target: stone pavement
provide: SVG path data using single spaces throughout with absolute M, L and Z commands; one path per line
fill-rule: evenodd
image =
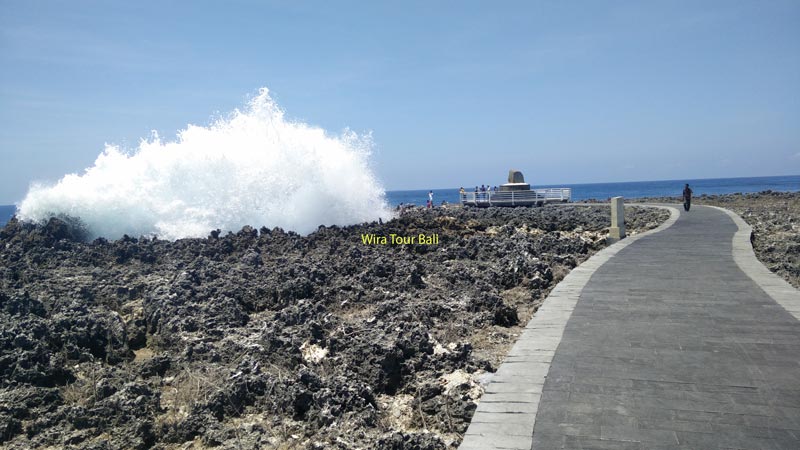
M 606 249 L 576 269 L 554 291 L 536 315 L 490 383 L 463 441 L 461 449 L 511 448 L 516 449 L 800 449 L 800 321 L 791 313 L 800 302 L 799 292 L 763 270 L 754 276 L 752 249 L 745 248 L 743 222 L 734 220 L 723 210 L 695 205 L 689 213 L 682 212 L 657 232 L 626 239 Z

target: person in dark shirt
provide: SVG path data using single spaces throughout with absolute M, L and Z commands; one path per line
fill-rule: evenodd
M 693 192 L 688 183 L 686 183 L 683 192 L 683 198 L 685 211 L 689 211 L 691 204 L 692 192 Z

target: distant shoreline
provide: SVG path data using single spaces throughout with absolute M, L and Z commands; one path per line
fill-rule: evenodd
M 557 188 L 561 187 L 572 188 L 572 201 L 593 200 L 605 200 L 613 196 L 622 196 L 627 198 L 663 197 L 680 196 L 684 183 L 690 183 L 696 195 L 719 195 L 739 193 L 755 193 L 769 190 L 781 192 L 800 192 L 800 175 L 787 176 L 752 177 L 646 181 L 628 182 L 600 183 L 549 185 L 539 185 L 533 176 L 531 186 L 537 188 Z M 459 201 L 458 193 L 459 187 L 439 189 L 395 190 L 386 192 L 388 203 L 393 207 L 402 204 L 426 205 L 428 191 L 432 190 L 434 194 L 434 204 L 439 205 L 444 201 L 448 203 L 455 203 Z M 464 185 L 464 189 L 470 192 L 475 190 L 476 186 Z M 497 184 L 503 184 L 501 179 Z
M 679 197 L 684 183 L 690 183 L 696 196 L 707 195 L 717 195 L 758 193 L 770 190 L 774 192 L 800 192 L 800 174 L 791 176 L 748 177 L 683 180 L 670 180 L 552 185 L 537 185 L 535 181 L 531 184 L 537 188 L 565 187 L 572 188 L 572 201 L 597 200 L 606 200 L 613 196 L 622 196 L 627 199 Z M 402 204 L 423 206 L 427 202 L 429 189 L 419 189 L 415 190 L 400 190 L 386 191 L 387 201 L 392 208 Z M 432 189 L 434 194 L 434 205 L 440 205 L 444 202 L 452 204 L 459 202 L 458 187 L 441 189 Z M 16 205 L 0 205 L 0 226 L 5 225 L 15 212 Z M 475 186 L 463 186 L 468 192 L 475 189 Z

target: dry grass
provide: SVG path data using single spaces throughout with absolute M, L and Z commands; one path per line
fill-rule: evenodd
M 182 422 L 189 414 L 194 406 L 208 401 L 211 395 L 218 391 L 224 386 L 226 381 L 222 370 L 215 367 L 207 367 L 200 369 L 187 368 L 178 375 L 174 377 L 165 378 L 160 397 L 160 407 L 167 411 L 156 418 L 156 426 L 171 426 Z
M 82 369 L 74 371 L 76 377 L 75 381 L 60 388 L 61 397 L 65 403 L 69 405 L 90 407 L 94 405 L 97 395 L 96 387 L 99 380 L 99 371 L 96 363 L 88 363 L 79 368 Z

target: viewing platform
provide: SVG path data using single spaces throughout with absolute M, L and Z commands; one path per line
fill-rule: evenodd
M 513 169 L 509 171 L 507 183 L 500 185 L 499 190 L 493 190 L 489 187 L 476 188 L 475 192 L 461 192 L 460 197 L 460 203 L 465 206 L 485 207 L 494 206 L 514 207 L 519 206 L 542 206 L 546 203 L 553 202 L 563 203 L 571 201 L 571 188 L 530 189 L 530 184 L 525 182 L 523 174 L 519 171 Z
M 571 188 L 554 188 L 552 189 L 535 189 L 512 191 L 504 191 L 466 192 L 460 195 L 460 201 L 462 205 L 469 206 L 483 207 L 496 206 L 541 206 L 546 203 L 555 202 L 562 203 L 571 201 Z

